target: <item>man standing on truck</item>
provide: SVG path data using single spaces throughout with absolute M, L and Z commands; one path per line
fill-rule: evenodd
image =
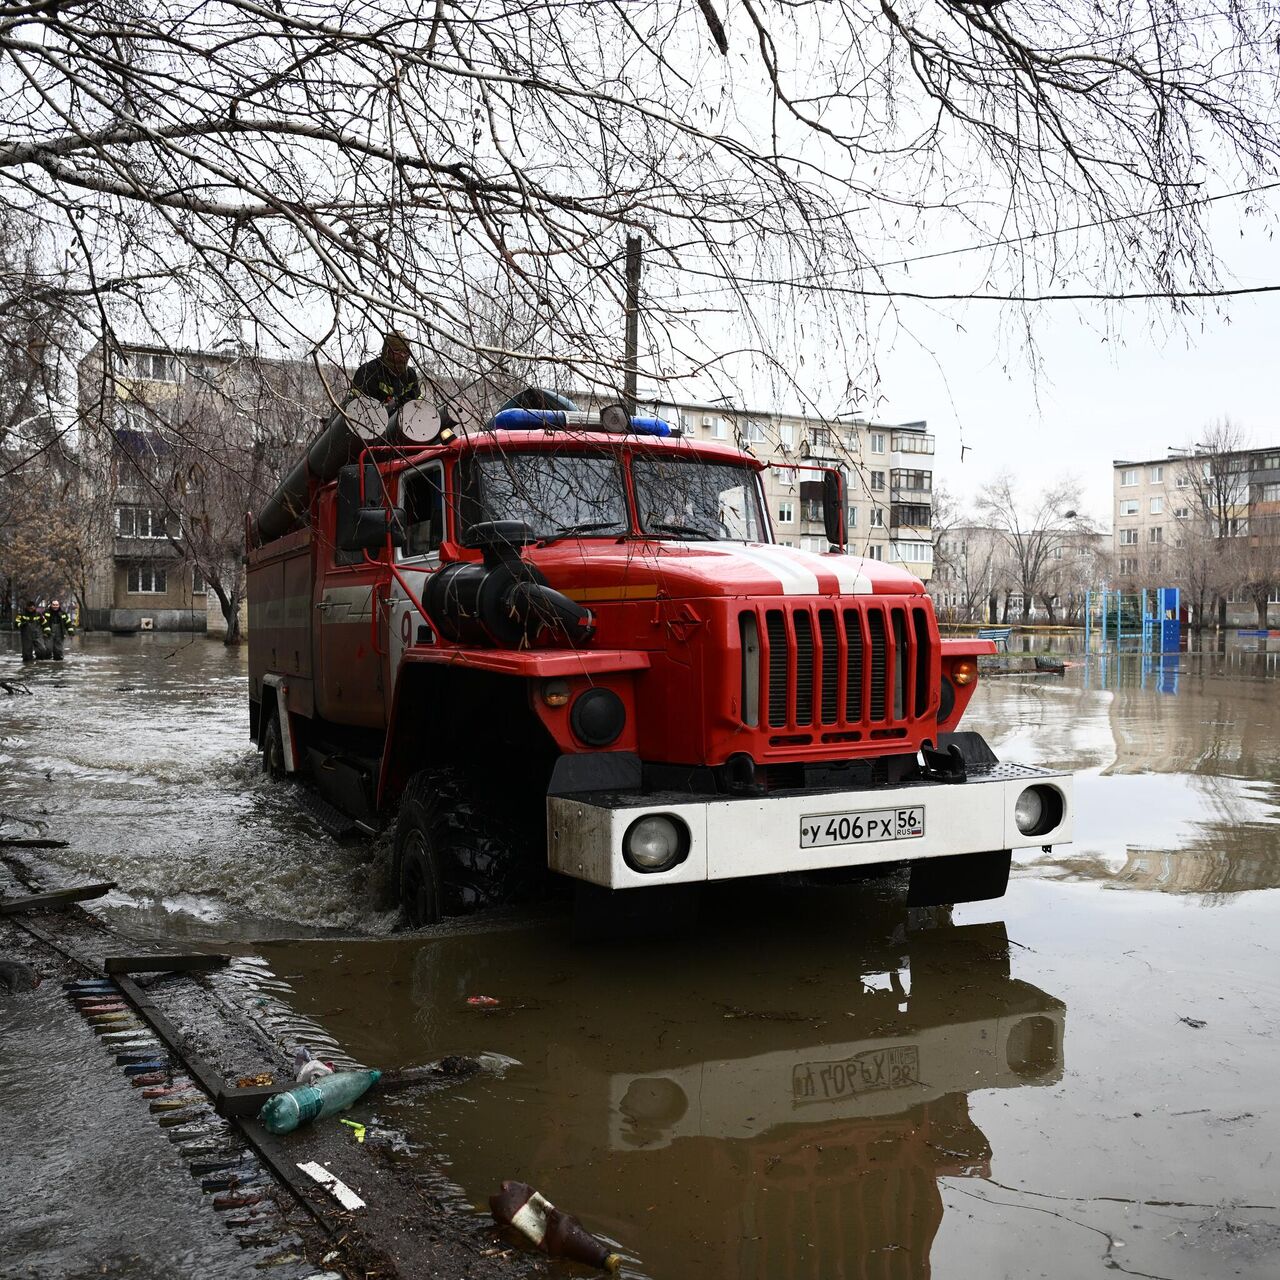
M 393 331 L 385 334 L 381 354 L 358 367 L 351 381 L 355 390 L 382 403 L 390 413 L 406 402 L 420 398 L 420 388 L 416 372 L 409 364 L 410 351 L 407 339 L 400 333 Z
M 42 618 L 42 628 L 52 652 L 53 661 L 63 661 L 64 641 L 75 629 L 71 617 L 63 611 L 58 600 L 54 599 Z

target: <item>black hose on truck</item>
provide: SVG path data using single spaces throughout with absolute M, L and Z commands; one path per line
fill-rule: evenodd
M 444 566 L 429 579 L 424 604 L 446 640 L 467 645 L 490 643 L 504 648 L 559 641 L 576 648 L 589 642 L 595 631 L 593 613 L 549 586 L 541 573 L 521 557 L 518 549 L 534 539 L 523 522 L 505 521 L 475 525 L 470 532 L 470 542 L 484 551 L 483 563 L 457 562 Z

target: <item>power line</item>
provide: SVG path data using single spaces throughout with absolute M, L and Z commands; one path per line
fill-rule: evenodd
M 1003 238 L 983 243 L 959 247 L 875 264 L 871 269 L 877 270 L 1017 244 L 1085 230 L 1095 229 L 1203 205 L 1247 195 L 1262 193 L 1280 188 L 1280 181 L 1197 198 L 1158 209 L 1139 211 L 1043 231 L 1035 231 L 1019 236 Z

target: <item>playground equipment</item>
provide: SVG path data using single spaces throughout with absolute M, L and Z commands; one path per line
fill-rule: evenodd
M 1177 653 L 1182 645 L 1179 589 L 1173 587 L 1147 588 L 1132 593 L 1104 588 L 1086 590 L 1085 627 L 1085 650 L 1091 653 L 1094 636 L 1099 640 L 1099 651 L 1104 653 L 1110 650 L 1152 654 Z

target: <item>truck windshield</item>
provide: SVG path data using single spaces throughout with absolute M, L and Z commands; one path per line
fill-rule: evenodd
M 662 457 L 653 458 L 637 456 L 633 459 L 632 468 L 640 528 L 653 536 L 672 538 L 756 542 L 767 541 L 755 470 L 738 464 Z
M 626 498 L 620 462 L 613 453 L 557 453 L 543 452 L 476 453 L 469 461 L 462 499 L 463 524 L 466 528 L 491 519 L 524 521 L 539 539 L 569 536 L 615 536 L 628 530 Z

